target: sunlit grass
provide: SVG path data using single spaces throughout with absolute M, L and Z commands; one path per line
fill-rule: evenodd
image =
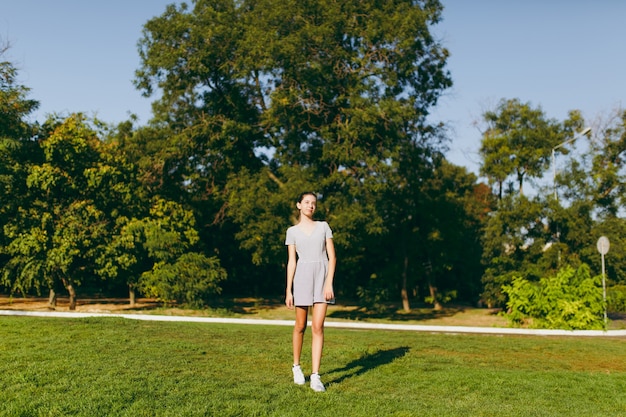
M 626 340 L 610 338 L 456 335 L 405 332 L 328 329 L 322 373 L 328 389 L 327 393 L 315 393 L 306 386 L 295 386 L 291 380 L 291 329 L 287 327 L 139 321 L 114 318 L 69 319 L 24 317 L 1 317 L 0 325 L 0 416 L 7 416 L 358 416 L 626 416 Z M 307 371 L 310 339 L 307 334 L 302 366 Z

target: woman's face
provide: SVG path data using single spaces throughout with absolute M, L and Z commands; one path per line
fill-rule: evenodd
M 316 197 L 308 194 L 303 197 L 301 202 L 297 203 L 297 207 L 301 213 L 308 217 L 312 217 L 313 214 L 316 208 Z

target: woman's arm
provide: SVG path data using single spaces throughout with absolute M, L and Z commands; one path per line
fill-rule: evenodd
M 327 301 L 332 300 L 334 297 L 333 283 L 336 266 L 336 254 L 334 246 L 333 238 L 326 238 L 326 250 L 328 257 L 328 269 L 326 278 L 324 288 L 325 297 Z
M 295 277 L 296 263 L 296 246 L 292 244 L 293 245 L 288 245 L 288 252 L 287 275 L 286 297 L 285 302 L 287 307 L 291 309 L 293 308 L 293 292 L 292 294 L 294 275 Z

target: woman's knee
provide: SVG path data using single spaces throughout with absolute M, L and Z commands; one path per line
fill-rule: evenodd
M 323 337 L 324 331 L 324 324 L 322 323 L 312 323 L 311 330 L 313 335 L 322 335 Z
M 296 307 L 296 316 L 294 328 L 294 332 L 304 333 L 307 327 L 308 317 L 308 309 L 301 307 Z
M 294 326 L 294 332 L 304 334 L 306 330 L 307 326 L 307 322 L 305 321 L 302 323 L 296 322 Z

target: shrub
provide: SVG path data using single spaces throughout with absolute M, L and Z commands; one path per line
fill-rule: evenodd
M 528 324 L 532 327 L 575 330 L 573 329 L 604 329 L 604 303 L 600 276 L 591 277 L 589 267 L 583 264 L 576 270 L 569 266 L 563 268 L 554 276 L 541 278 L 538 282 L 532 282 L 522 277 L 516 277 L 511 284 L 503 286 L 503 291 L 508 297 L 507 305 L 508 309 L 507 316 L 511 324 L 516 325 Z
M 616 285 L 618 286 L 613 286 L 607 289 L 607 307 L 608 311 L 615 313 L 626 313 L 626 285 Z
M 387 303 L 390 298 L 390 292 L 384 281 L 380 279 L 374 274 L 370 277 L 370 279 L 367 286 L 358 286 L 356 292 L 360 305 L 371 312 L 378 313 L 385 313 L 388 309 Z
M 215 257 L 208 257 L 198 253 L 188 253 L 181 256 L 172 264 L 168 263 L 156 264 L 152 270 L 143 274 L 139 283 L 142 292 L 148 296 L 155 297 L 166 304 L 173 301 L 193 307 L 202 307 L 210 296 L 221 293 L 220 282 L 226 279 L 226 272 L 220 265 L 219 260 Z

